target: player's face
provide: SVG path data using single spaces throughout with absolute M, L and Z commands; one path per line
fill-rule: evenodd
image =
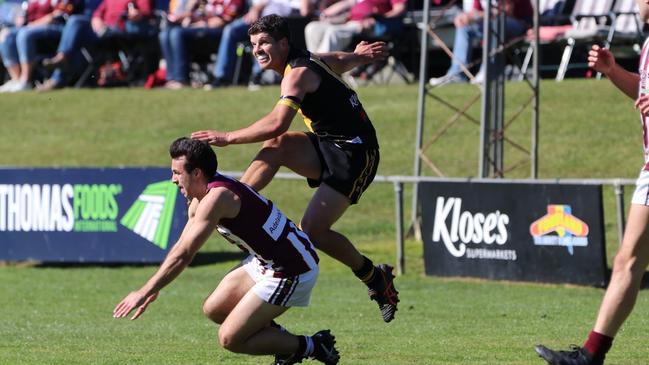
M 285 59 L 286 59 L 288 51 L 288 42 L 286 38 L 276 41 L 271 36 L 266 33 L 259 33 L 250 36 L 250 40 L 253 47 L 253 53 L 262 70 L 272 69 L 279 73 L 283 73 Z
M 188 173 L 185 169 L 186 160 L 185 156 L 181 156 L 181 157 L 173 159 L 172 160 L 171 168 L 172 172 L 172 182 L 178 186 L 181 193 L 184 196 L 189 200 L 194 197 L 193 190 L 194 181 L 192 173 Z

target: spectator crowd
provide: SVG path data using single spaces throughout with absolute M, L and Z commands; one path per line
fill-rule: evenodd
M 414 0 L 399 0 L 25 0 L 21 3 L 11 2 L 16 0 L 0 0 L 0 55 L 4 69 L 0 78 L 0 92 L 17 92 L 35 89 L 46 91 L 70 86 L 93 85 L 143 84 L 147 87 L 160 86 L 170 89 L 179 89 L 187 87 L 217 88 L 240 83 L 241 75 L 249 75 L 249 87 L 255 87 L 263 83 L 278 81 L 267 75 L 263 75 L 255 61 L 243 56 L 249 51 L 247 30 L 250 24 L 265 15 L 277 14 L 289 20 L 293 44 L 315 53 L 349 50 L 360 40 L 392 40 L 402 36 L 406 12 L 413 9 Z M 446 76 L 430 79 L 432 85 L 469 81 L 461 66 L 470 62 L 472 48 L 482 37 L 482 18 L 486 0 L 464 0 L 464 11 L 456 7 L 454 57 Z M 507 37 L 522 36 L 531 25 L 532 9 L 530 0 L 505 0 Z M 376 72 L 386 65 L 380 64 L 352 71 L 352 76 L 368 77 L 367 71 Z M 430 0 L 439 6 L 439 0 Z

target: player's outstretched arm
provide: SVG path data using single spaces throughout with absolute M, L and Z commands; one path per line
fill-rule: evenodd
M 387 44 L 384 42 L 376 42 L 370 43 L 363 41 L 358 44 L 353 52 L 334 52 L 317 54 L 333 71 L 339 74 L 349 71 L 360 65 L 382 60 L 389 56 L 389 50 Z
M 617 64 L 613 55 L 609 49 L 603 48 L 594 44 L 588 54 L 588 65 L 596 71 L 601 73 L 608 77 L 615 86 L 628 96 L 635 100 L 638 95 L 638 87 L 640 79 L 638 74 L 626 70 Z
M 278 109 L 277 104 L 271 112 L 247 127 L 233 131 L 227 132 L 212 130 L 204 130 L 193 132 L 190 138 L 204 141 L 214 146 L 223 147 L 232 144 L 243 144 L 260 142 L 277 137 L 285 132 L 289 129 L 291 122 L 297 111 L 286 110 L 285 108 Z
M 191 134 L 191 138 L 205 141 L 211 145 L 224 146 L 231 144 L 242 144 L 260 142 L 277 137 L 284 133 L 289 129 L 292 122 L 306 93 L 315 91 L 319 85 L 320 79 L 314 72 L 305 67 L 298 67 L 290 71 L 284 77 L 281 84 L 281 95 L 282 97 L 269 113 L 257 121 L 247 127 L 241 129 L 228 132 L 223 132 L 211 130 L 198 131 Z
M 172 248 L 156 273 L 139 290 L 132 292 L 116 305 L 113 314 L 113 318 L 123 318 L 128 316 L 131 311 L 137 309 L 131 320 L 137 319 L 146 309 L 149 304 L 155 300 L 159 291 L 177 277 L 189 264 L 193 259 L 196 253 L 215 229 L 222 216 L 236 216 L 236 214 L 232 215 L 231 211 L 236 208 L 238 214 L 238 207 L 231 196 L 223 193 L 223 189 L 213 189 L 198 203 L 196 199 L 191 204 L 197 204 L 194 216 L 188 220 L 187 224 L 179 240 Z

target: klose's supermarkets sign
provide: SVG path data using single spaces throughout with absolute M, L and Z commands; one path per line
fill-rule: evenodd
M 563 282 L 601 286 L 605 284 L 605 263 L 601 187 L 589 185 L 530 184 L 484 183 L 446 183 L 429 182 L 420 184 L 419 200 L 422 208 L 422 228 L 426 273 L 430 275 L 479 277 L 498 279 L 551 282 Z
M 158 262 L 164 257 L 170 245 L 179 235 L 185 220 L 184 204 L 177 204 L 178 189 L 169 182 L 169 169 L 153 168 L 141 169 L 130 168 L 122 169 L 0 169 L 0 260 L 26 260 L 80 262 Z

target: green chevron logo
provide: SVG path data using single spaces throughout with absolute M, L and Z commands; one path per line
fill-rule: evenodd
M 168 180 L 148 185 L 129 209 L 120 221 L 122 225 L 164 250 L 168 247 L 168 242 L 177 193 L 177 187 Z

